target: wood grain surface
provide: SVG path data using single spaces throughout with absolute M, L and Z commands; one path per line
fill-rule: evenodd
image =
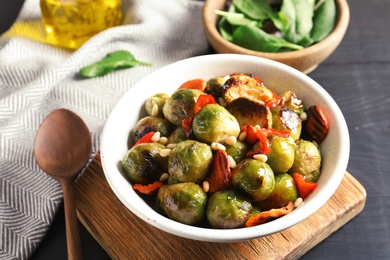
M 288 229 L 265 237 L 244 242 L 230 243 L 213 243 L 196 241 L 175 236 L 160 230 L 146 223 L 133 214 L 120 202 L 111 189 L 105 178 L 102 168 L 99 153 L 86 171 L 78 180 L 75 187 L 76 202 L 79 219 L 87 229 L 113 259 L 231 259 L 297 259 L 346 223 L 362 211 L 364 207 L 366 198 L 366 192 L 362 185 L 350 174 L 346 172 L 341 184 L 329 201 L 314 214 L 307 219 Z

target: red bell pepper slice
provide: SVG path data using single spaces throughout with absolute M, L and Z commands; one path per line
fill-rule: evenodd
M 208 94 L 201 94 L 198 98 L 195 104 L 194 109 L 194 115 L 191 116 L 184 119 L 183 119 L 181 124 L 187 134 L 189 134 L 191 130 L 192 126 L 192 123 L 195 116 L 202 108 L 209 104 L 216 104 L 216 102 L 213 96 Z
M 269 108 L 272 108 L 278 105 L 279 105 L 281 99 L 280 98 L 273 90 L 269 89 L 272 92 L 273 96 L 271 99 L 266 102 L 266 106 Z
M 277 218 L 288 214 L 292 212 L 294 208 L 293 202 L 289 201 L 287 205 L 281 208 L 271 209 L 270 210 L 261 212 L 257 214 L 251 216 L 246 222 L 244 226 L 245 227 L 250 227 L 262 224 L 266 222 L 271 219 Z
M 195 116 L 192 116 L 188 117 L 182 120 L 181 124 L 183 128 L 187 135 L 191 132 L 192 124 L 194 117 Z
M 306 181 L 306 176 L 303 175 L 298 173 L 294 173 L 293 176 L 293 178 L 296 184 L 298 191 L 299 196 L 303 199 L 307 198 L 308 195 L 317 187 L 317 183 L 313 182 L 310 182 Z
M 146 134 L 136 142 L 133 146 L 133 147 L 139 144 L 144 143 L 149 143 L 153 141 L 151 140 L 153 136 L 156 133 L 154 132 L 149 132 Z
M 261 85 L 263 85 L 263 82 L 260 77 L 256 76 L 253 78 Z
M 263 128 L 258 130 L 261 131 L 269 137 L 273 135 L 277 135 L 282 137 L 287 138 L 290 136 L 290 133 L 286 131 L 283 131 L 271 128 Z
M 183 83 L 179 88 L 180 89 L 195 89 L 199 90 L 204 91 L 207 85 L 207 82 L 205 80 L 201 79 L 192 79 L 194 80 L 189 80 Z
M 216 102 L 213 96 L 209 94 L 201 94 L 198 98 L 195 104 L 194 109 L 195 114 L 196 114 L 204 107 L 209 104 L 216 104 Z
M 246 156 L 251 157 L 256 154 L 264 154 L 268 155 L 270 150 L 270 144 L 268 138 L 269 137 L 273 135 L 276 135 L 288 138 L 290 134 L 289 132 L 277 130 L 272 128 L 263 128 L 259 129 L 251 125 L 245 125 L 241 128 L 241 132 L 246 132 L 246 139 L 245 139 L 248 144 L 255 144 L 258 140 L 260 144 L 259 148 L 254 151 L 250 151 Z
M 154 183 L 146 185 L 140 184 L 138 183 L 133 185 L 133 189 L 139 192 L 147 195 L 151 195 L 155 193 L 160 187 L 164 185 L 165 184 L 159 181 L 155 181 Z

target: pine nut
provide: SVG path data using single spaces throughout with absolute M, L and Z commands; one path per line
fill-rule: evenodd
M 167 148 L 170 149 L 172 149 L 176 147 L 177 143 L 169 143 L 171 144 L 167 144 Z
M 303 203 L 303 199 L 300 197 L 299 197 L 295 200 L 294 204 L 294 208 L 296 208 L 302 205 Z
M 236 167 L 236 163 L 232 156 L 228 155 L 227 157 L 228 157 L 230 169 L 231 167 L 232 169 Z
M 228 137 L 224 140 L 227 145 L 235 145 L 237 141 L 237 138 L 234 136 L 230 136 Z
M 169 174 L 167 173 L 163 173 L 160 177 L 159 181 L 163 182 L 167 180 L 168 180 L 169 176 Z
M 268 160 L 268 156 L 264 154 L 255 154 L 253 157 L 254 159 L 262 162 L 266 162 Z
M 161 157 L 165 157 L 169 156 L 169 155 L 172 150 L 170 149 L 163 149 L 161 150 L 160 151 L 160 155 Z
M 205 193 L 207 193 L 209 191 L 210 185 L 208 181 L 204 181 L 202 184 L 202 188 Z
M 307 120 L 307 113 L 306 112 L 302 112 L 300 116 L 300 119 L 303 121 Z
M 219 97 L 218 101 L 220 105 L 224 107 L 226 105 L 226 101 L 221 97 Z
M 210 147 L 211 147 L 212 150 L 226 150 L 226 147 L 223 145 L 219 143 L 215 142 L 213 142 Z
M 160 132 L 155 132 L 151 139 L 152 142 L 158 142 L 160 138 Z
M 168 138 L 166 137 L 159 137 L 161 138 L 157 141 L 160 143 L 164 145 L 167 144 L 168 140 Z
M 157 116 L 159 112 L 159 109 L 157 104 L 154 104 L 151 112 L 151 116 Z
M 244 141 L 246 138 L 247 133 L 245 132 L 241 132 L 239 136 L 239 140 L 242 141 Z

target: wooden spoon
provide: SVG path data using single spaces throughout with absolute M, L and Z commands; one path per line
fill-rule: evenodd
M 74 199 L 74 182 L 79 173 L 85 166 L 92 152 L 92 145 L 90 133 L 87 126 L 79 116 L 69 110 L 63 109 L 57 109 L 50 113 L 42 123 L 36 135 L 34 146 L 34 155 L 37 162 L 41 169 L 60 183 L 63 190 L 67 245 L 68 255 L 68 259 L 82 259 L 82 255 L 79 230 Z

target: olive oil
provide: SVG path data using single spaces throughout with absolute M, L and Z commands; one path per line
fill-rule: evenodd
M 92 36 L 101 31 L 120 24 L 122 19 L 122 13 L 121 0 L 40 0 L 40 4 L 44 26 L 46 33 L 46 42 L 58 46 L 73 49 L 77 49 Z

